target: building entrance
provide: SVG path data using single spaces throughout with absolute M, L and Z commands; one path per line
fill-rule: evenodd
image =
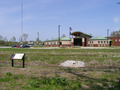
M 82 38 L 74 38 L 74 46 L 82 46 Z

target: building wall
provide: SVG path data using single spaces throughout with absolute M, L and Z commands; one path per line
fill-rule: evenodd
M 71 44 L 71 41 L 61 41 L 63 45 L 64 44 Z
M 85 38 L 82 38 L 82 46 L 84 47 Z
M 74 38 L 71 38 L 71 46 L 74 46 Z
M 109 39 L 113 40 L 112 41 L 112 46 L 120 46 L 120 37 L 110 37 Z
M 86 38 L 86 43 L 85 41 L 86 45 L 87 47 L 88 45 L 88 39 L 90 38 Z
M 44 46 L 49 47 L 58 47 L 59 45 L 58 41 L 53 41 L 49 42 L 46 42 L 45 41 Z M 62 43 L 61 47 L 62 45 L 63 47 L 66 46 L 71 46 L 71 41 L 61 41 Z
M 89 40 L 88 42 L 88 46 L 93 47 L 104 47 L 110 44 L 108 43 L 107 45 L 107 40 Z
M 99 47 L 103 46 L 101 47 L 107 46 L 110 44 L 108 43 L 107 45 L 107 40 L 88 40 L 90 38 L 86 38 L 86 42 L 85 41 L 85 38 L 82 38 L 82 46 L 84 46 L 85 44 L 86 43 L 86 47 L 87 46 L 94 47 Z M 112 41 L 112 46 L 120 46 L 120 37 L 110 37 L 109 39 L 113 40 Z M 71 41 L 61 41 L 62 43 L 61 47 L 62 45 L 63 47 L 66 46 L 74 46 L 74 38 L 71 38 Z M 53 41 L 51 42 L 46 42 L 45 41 L 44 46 L 51 47 L 58 47 L 59 45 L 58 46 L 58 41 Z M 100 41 L 99 43 L 97 42 Z M 105 43 L 103 42 L 105 41 Z M 102 42 L 101 43 L 101 41 L 102 41 Z M 91 42 L 91 43 L 90 44 L 90 42 Z

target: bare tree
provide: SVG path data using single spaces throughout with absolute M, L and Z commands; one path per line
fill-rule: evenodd
M 0 40 L 2 40 L 2 38 L 4 37 L 0 36 Z
M 120 37 L 120 30 L 118 31 L 114 31 L 109 35 L 112 37 Z
M 10 41 L 15 42 L 16 40 L 15 36 L 13 36 Z
M 22 37 L 23 35 L 23 39 L 26 43 L 28 35 L 28 34 L 23 34 Z
M 8 41 L 6 36 L 5 38 L 4 36 L 3 41 L 7 42 L 5 41 Z
M 66 35 L 64 34 L 60 37 L 66 37 Z

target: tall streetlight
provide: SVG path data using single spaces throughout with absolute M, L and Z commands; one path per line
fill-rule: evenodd
M 109 29 L 107 29 L 107 40 L 108 44 L 107 47 L 109 44 L 109 40 L 108 42 L 109 36 Z
M 60 25 L 58 25 L 58 36 L 59 48 L 60 46 Z
M 38 36 L 38 47 L 39 45 L 39 32 L 37 32 Z
M 21 43 L 23 40 L 22 41 L 23 33 L 23 0 L 21 0 L 21 34 L 22 38 L 21 36 Z

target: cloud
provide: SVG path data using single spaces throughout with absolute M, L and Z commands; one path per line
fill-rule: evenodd
M 120 20 L 119 19 L 118 17 L 114 17 L 113 21 L 116 23 Z

